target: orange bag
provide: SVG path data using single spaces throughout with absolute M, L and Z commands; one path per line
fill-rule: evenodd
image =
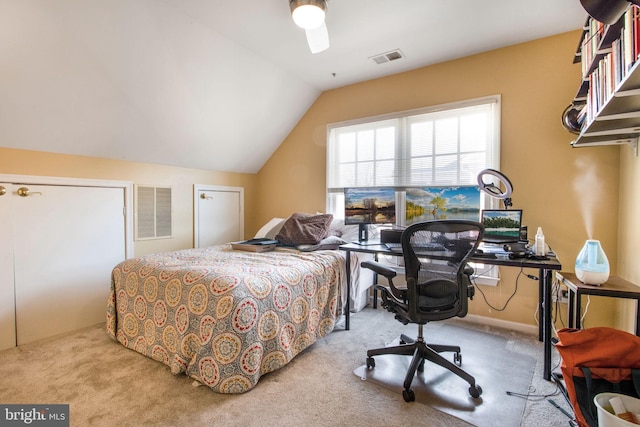
M 576 329 L 565 328 L 558 331 L 559 342 L 555 344 L 562 358 L 561 369 L 569 398 L 573 407 L 576 420 L 580 427 L 597 426 L 597 417 L 593 397 L 598 393 L 609 391 L 632 395 L 640 398 L 640 337 L 634 335 L 624 331 L 606 327 L 595 327 L 580 330 Z

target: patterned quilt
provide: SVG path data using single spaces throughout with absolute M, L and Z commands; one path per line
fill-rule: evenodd
M 254 387 L 262 375 L 281 368 L 306 348 L 333 330 L 339 309 L 341 284 L 345 281 L 344 253 L 337 251 L 300 252 L 284 249 L 263 253 L 234 251 L 229 244 L 211 247 L 156 254 L 125 260 L 113 269 L 111 290 L 107 310 L 107 330 L 110 336 L 126 347 L 168 365 L 174 374 L 184 373 L 219 393 L 243 393 Z

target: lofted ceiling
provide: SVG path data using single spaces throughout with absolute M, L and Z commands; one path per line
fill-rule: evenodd
M 476 53 L 581 28 L 587 15 L 577 0 L 329 0 L 326 22 L 332 47 L 313 56 L 308 50 L 304 32 L 291 21 L 288 0 L 0 0 L 0 147 L 4 147 L 136 161 L 210 170 L 256 173 L 323 91 Z M 398 49 L 405 55 L 401 60 L 378 64 L 369 58 Z

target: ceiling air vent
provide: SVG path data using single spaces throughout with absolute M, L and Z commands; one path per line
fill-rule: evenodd
M 377 55 L 376 55 L 369 58 L 377 64 L 381 64 L 398 60 L 403 59 L 404 57 L 403 53 L 398 49 L 392 51 Z

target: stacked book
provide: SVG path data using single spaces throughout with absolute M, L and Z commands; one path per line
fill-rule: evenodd
M 583 78 L 588 81 L 588 90 L 586 98 L 586 109 L 585 114 L 587 123 L 591 123 L 611 97 L 618 87 L 624 80 L 640 55 L 640 9 L 632 4 L 616 24 L 606 26 L 592 18 L 588 20 L 582 43 L 582 66 Z

